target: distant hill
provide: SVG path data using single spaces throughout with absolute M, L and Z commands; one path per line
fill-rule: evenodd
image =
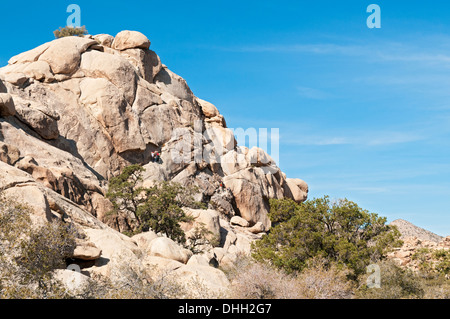
M 397 227 L 400 232 L 402 236 L 402 238 L 414 236 L 422 240 L 426 240 L 435 242 L 437 243 L 439 242 L 444 238 L 432 232 L 417 226 L 405 220 L 401 219 L 398 219 L 391 222 L 390 225 L 394 225 L 397 226 Z

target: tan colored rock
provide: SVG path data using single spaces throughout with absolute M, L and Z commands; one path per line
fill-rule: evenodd
M 285 176 L 264 150 L 237 147 L 233 131 L 226 128 L 225 120 L 216 107 L 210 103 L 195 97 L 185 80 L 162 64 L 157 54 L 149 49 L 150 42 L 142 35 L 132 32 L 123 32 L 114 39 L 108 35 L 71 39 L 56 40 L 11 59 L 10 65 L 0 69 L 1 90 L 12 95 L 17 114 L 1 119 L 2 142 L 20 149 L 20 155 L 11 156 L 9 148 L 0 153 L 6 163 L 0 161 L 0 187 L 16 193 L 20 188 L 29 187 L 36 198 L 46 197 L 51 214 L 85 229 L 89 240 L 103 253 L 87 271 L 120 278 L 121 271 L 156 265 L 163 270 L 174 271 L 184 268 L 183 280 L 191 278 L 206 278 L 211 268 L 204 263 L 213 259 L 208 253 L 202 257 L 194 256 L 176 243 L 168 244 L 167 239 L 153 238 L 155 234 L 143 234 L 132 239 L 110 229 L 102 222 L 112 205 L 105 197 L 108 180 L 130 164 L 139 163 L 145 166 L 144 186 L 151 186 L 158 180 L 172 180 L 187 185 L 197 185 L 202 192 L 196 199 L 211 203 L 210 209 L 218 211 L 212 215 L 207 212 L 198 213 L 199 221 L 220 238 L 220 245 L 215 252 L 222 265 L 235 261 L 242 252 L 248 253 L 251 242 L 262 236 L 262 231 L 270 228 L 268 199 L 292 195 Z M 204 146 L 201 162 L 176 162 L 171 153 L 182 137 L 173 134 L 180 129 L 192 136 L 187 149 L 192 150 L 199 145 Z M 109 222 L 114 229 L 128 230 L 133 221 L 121 218 Z M 236 215 L 242 216 L 249 227 L 232 227 L 228 220 Z M 160 150 L 162 159 L 161 163 L 149 163 L 149 153 L 154 150 Z M 307 192 L 307 185 L 292 182 L 290 186 L 302 196 Z M 201 274 L 183 266 L 187 261 L 192 268 L 205 267 Z M 27 172 L 22 171 L 7 164 L 13 164 Z M 217 222 L 217 216 L 224 217 L 223 221 Z M 225 286 L 218 280 L 216 287 Z M 218 187 L 223 180 L 226 187 Z
M 72 257 L 73 258 L 84 260 L 95 260 L 99 258 L 100 258 L 102 252 L 101 249 L 97 248 L 94 243 L 88 242 L 82 242 L 77 245 L 74 250 Z
M 247 230 L 252 233 L 256 234 L 260 233 L 265 232 L 265 228 L 264 226 L 261 222 L 257 222 L 256 224 L 249 228 Z
M 50 46 L 51 42 L 47 42 L 35 48 L 17 55 L 11 58 L 8 62 L 9 65 L 16 64 L 30 62 L 34 62 L 38 60 L 38 59 Z
M 206 238 L 211 241 L 215 241 L 220 242 L 220 232 L 219 213 L 213 210 L 209 209 L 205 210 L 199 209 L 184 208 L 186 215 L 194 218 L 195 220 L 190 223 L 182 223 L 180 225 L 185 232 L 187 238 L 193 235 L 193 234 L 197 228 L 200 229 L 203 227 L 210 233 L 206 235 Z
M 183 78 L 178 75 L 174 73 L 166 67 L 162 67 L 154 79 L 155 83 L 161 91 L 164 91 L 175 97 L 179 99 L 188 101 L 193 102 L 194 98 L 194 95 L 190 89 L 187 83 Z
M 247 154 L 246 155 L 246 161 L 252 165 L 259 166 L 266 166 L 274 163 L 274 160 L 262 149 L 258 147 L 251 147 L 253 148 L 249 149 Z
M 120 50 L 130 49 L 134 48 L 149 49 L 151 43 L 147 37 L 141 33 L 142 32 L 125 30 L 118 33 L 115 37 L 112 46 L 113 49 Z
M 105 223 L 107 222 L 107 214 L 113 210 L 113 206 L 111 202 L 101 194 L 95 192 L 91 194 L 91 200 L 93 211 L 94 211 L 97 218 L 99 220 Z
M 89 287 L 92 281 L 89 277 L 80 271 L 69 269 L 58 269 L 54 271 L 54 278 L 63 284 L 65 289 L 71 294 L 76 295 L 84 293 Z
M 0 161 L 0 171 L 3 174 L 0 174 L 0 190 L 4 190 L 13 187 L 17 185 L 33 183 L 35 182 L 31 175 L 25 172 L 24 172 L 17 168 L 9 165 L 3 161 Z
M 48 200 L 39 187 L 32 185 L 21 185 L 14 187 L 6 189 L 3 193 L 6 197 L 12 198 L 18 202 L 23 203 L 30 207 L 36 215 L 48 221 L 52 220 L 52 217 Z
M 88 110 L 97 120 L 110 135 L 114 146 L 117 152 L 120 153 L 130 150 L 145 150 L 145 144 L 140 133 L 139 120 L 128 105 L 127 102 L 115 85 L 103 78 L 93 79 L 89 78 L 83 80 L 80 84 L 81 93 L 80 100 Z
M 248 152 L 248 148 L 240 146 L 235 149 L 236 150 L 232 150 L 225 154 L 221 159 L 221 167 L 225 175 L 232 175 L 251 166 L 248 161 L 246 156 Z
M 95 259 L 95 266 L 86 269 L 87 271 L 107 276 L 112 279 L 116 278 L 120 278 L 121 273 L 125 272 L 129 269 L 135 267 L 140 268 L 142 265 L 139 258 L 141 252 L 135 243 L 128 237 L 118 232 L 111 229 L 99 229 L 85 228 L 84 231 L 87 235 L 87 239 L 102 251 L 101 258 Z
M 161 98 L 157 91 L 156 86 L 152 85 L 140 78 L 138 83 L 135 100 L 132 106 L 132 109 L 137 115 L 142 116 L 145 110 L 155 105 L 160 105 L 164 103 Z M 144 125 L 141 130 L 146 129 Z M 147 130 L 144 131 L 148 132 Z
M 137 48 L 127 49 L 119 51 L 121 56 L 125 57 L 136 69 L 141 78 L 145 79 L 147 82 L 152 83 L 154 78 L 159 72 L 162 68 L 160 59 L 158 55 L 154 51 L 150 50 L 145 50 Z
M 133 237 L 130 238 L 136 243 L 138 247 L 145 251 L 148 250 L 150 244 L 152 240 L 153 240 L 159 237 L 157 235 L 155 232 L 151 231 L 146 231 L 148 232 L 143 232 L 133 236 Z
M 49 168 L 39 166 L 33 158 L 29 156 L 25 156 L 24 158 L 19 161 L 16 165 L 16 167 L 32 175 L 35 180 L 41 183 L 46 187 L 50 188 L 58 192 L 58 183 L 57 179 L 51 170 L 47 169 Z
M 211 103 L 206 101 L 199 98 L 196 98 L 197 101 L 200 105 L 203 113 L 207 118 L 211 118 L 220 115 L 220 114 L 217 108 Z
M 20 156 L 20 152 L 18 148 L 12 145 L 1 142 L 0 143 L 0 160 L 10 165 L 13 165 L 19 160 Z
M 15 73 L 9 73 L 5 75 L 5 81 L 10 83 L 14 85 L 20 86 L 24 84 L 27 80 L 28 78 L 23 73 L 19 72 Z
M 297 179 L 287 178 L 286 181 L 285 188 L 285 192 L 287 192 L 287 194 L 291 194 L 293 200 L 297 202 L 297 203 L 301 203 L 307 199 L 308 191 L 308 187 L 306 183 L 302 180 L 301 179 Z
M 38 134 L 43 138 L 47 140 L 56 139 L 59 135 L 59 131 L 57 122 L 58 121 L 44 113 L 40 110 L 30 105 L 21 105 L 17 104 L 16 107 L 16 115 L 20 120 L 28 125 Z
M 181 247 L 169 238 L 165 237 L 158 237 L 150 242 L 149 246 L 147 250 L 150 256 L 156 256 L 174 260 L 178 261 L 184 264 L 187 262 L 192 255 L 191 251 Z
M 145 256 L 144 260 L 143 262 L 147 269 L 149 269 L 153 280 L 161 279 L 161 276 L 166 276 L 175 270 L 185 265 L 178 261 L 157 256 Z
M 194 266 L 192 267 L 200 266 L 204 266 L 208 267 L 210 266 L 208 261 L 206 257 L 201 255 L 193 255 L 188 261 L 186 264 L 188 266 Z
M 448 237 L 445 237 L 440 241 L 438 245 L 442 247 L 450 248 L 450 236 L 446 236 Z
M 86 76 L 89 76 L 95 78 L 103 78 L 108 80 L 114 84 L 122 93 L 129 104 L 133 105 L 135 97 L 137 85 L 137 76 L 134 67 L 124 58 L 120 56 L 96 51 L 89 51 L 82 54 L 80 66 Z
M 35 79 L 36 80 L 40 81 L 44 81 L 47 83 L 53 82 L 55 78 L 50 67 L 48 63 L 44 61 L 37 61 L 27 64 L 23 64 L 23 68 L 19 69 L 26 77 Z
M 47 50 L 40 55 L 39 61 L 44 61 L 48 63 L 51 69 L 54 74 L 70 74 L 76 71 L 80 65 L 81 55 L 83 53 L 91 46 L 97 43 L 96 41 L 82 37 L 72 36 L 57 39 L 51 42 Z
M 230 221 L 230 224 L 233 225 L 237 225 L 243 227 L 249 227 L 250 223 L 248 221 L 243 218 L 239 216 L 233 216 Z
M 203 292 L 201 288 L 198 292 L 200 294 L 214 294 L 219 297 L 221 294 L 225 294 L 230 285 L 230 283 L 223 271 L 213 267 L 209 266 L 197 265 L 193 266 L 189 265 L 184 265 L 173 272 L 174 279 L 179 281 L 179 282 L 187 287 L 193 287 L 197 286 L 197 289 L 201 287 L 207 290 Z M 191 294 L 195 292 L 191 290 Z
M 269 206 L 268 199 L 280 195 L 281 189 L 278 184 L 278 189 L 270 189 L 267 183 L 267 178 L 264 172 L 261 168 L 248 168 L 224 177 L 225 186 L 230 189 L 233 194 L 241 217 L 248 221 L 252 225 L 260 221 L 268 231 L 271 225 L 268 215 L 270 207 Z
M 230 129 L 219 126 L 214 126 L 210 127 L 207 127 L 203 134 L 205 138 L 209 143 L 211 148 L 209 152 L 205 150 L 208 148 L 206 145 L 203 152 L 203 156 L 204 160 L 208 163 L 214 162 L 214 156 L 216 162 L 222 162 L 221 157 L 229 152 L 234 150 L 237 143 L 233 133 Z M 230 158 L 226 158 L 225 161 Z
M 94 35 L 94 37 L 93 38 L 100 44 L 107 47 L 111 48 L 112 44 L 114 40 L 114 37 L 108 34 L 97 34 L 99 35 Z

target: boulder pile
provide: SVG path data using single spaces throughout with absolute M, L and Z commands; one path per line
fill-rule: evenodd
M 234 135 L 216 106 L 195 96 L 184 79 L 170 70 L 150 48 L 150 40 L 138 31 L 121 31 L 115 37 L 105 34 L 59 38 L 11 58 L 6 66 L 0 69 L 0 189 L 6 194 L 27 203 L 35 209 L 37 218 L 48 221 L 59 218 L 81 227 L 87 235 L 86 241 L 79 244 L 74 258 L 92 262 L 85 272 L 98 272 L 110 276 L 118 262 L 147 267 L 151 265 L 173 271 L 183 278 L 200 278 L 216 289 L 227 287 L 226 279 L 217 265 L 231 266 L 241 252 L 249 253 L 251 241 L 258 239 L 270 228 L 269 211 L 269 199 L 289 197 L 300 203 L 307 199 L 308 185 L 300 179 L 290 179 L 278 168 L 274 160 L 262 149 L 238 146 Z M 217 238 L 217 246 L 199 255 L 193 255 L 169 239 L 152 233 L 139 235 L 131 238 L 121 233 L 132 229 L 126 220 L 107 220 L 105 216 L 112 206 L 105 196 L 109 179 L 119 174 L 123 168 L 132 164 L 141 164 L 145 168 L 144 185 L 163 180 L 198 186 L 201 191 L 197 199 L 208 204 L 208 210 L 189 212 L 205 224 Z M 161 153 L 161 163 L 151 162 L 151 154 L 154 150 Z M 184 225 L 187 232 L 193 225 Z

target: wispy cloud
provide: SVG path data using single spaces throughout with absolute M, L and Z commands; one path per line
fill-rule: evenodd
M 278 44 L 256 45 L 249 45 L 223 48 L 228 51 L 243 52 L 251 52 L 260 53 L 265 52 L 288 53 L 301 53 L 324 54 L 332 54 L 355 55 L 361 55 L 366 54 L 371 52 L 369 48 L 364 46 L 356 45 L 344 45 L 329 43 L 319 43 L 315 44 Z
M 343 145 L 377 146 L 389 145 L 416 142 L 425 139 L 423 135 L 416 133 L 382 131 L 380 132 L 365 132 L 367 133 L 355 132 L 345 136 L 335 136 L 309 135 L 300 136 L 297 140 L 289 137 L 280 140 L 280 143 L 294 145 L 311 145 L 320 146 Z
M 332 95 L 326 92 L 321 90 L 308 87 L 300 86 L 299 85 L 296 89 L 299 95 L 304 98 L 318 100 L 324 100 L 329 98 L 333 96 Z
M 328 43 L 286 44 L 269 44 L 259 45 L 259 44 L 220 48 L 222 50 L 237 52 L 264 53 L 266 52 L 281 53 L 300 53 L 320 55 L 337 55 L 366 58 L 369 60 L 376 60 L 386 62 L 401 62 L 410 63 L 410 62 L 434 64 L 442 64 L 450 66 L 450 58 L 449 49 L 445 45 L 449 39 L 445 38 L 445 42 L 439 39 L 431 39 L 432 43 L 427 45 L 417 45 L 421 43 L 420 39 L 414 39 L 409 42 L 379 41 L 375 43 L 362 43 L 358 44 L 350 43 L 346 44 Z M 423 39 L 424 43 L 428 43 L 430 39 Z

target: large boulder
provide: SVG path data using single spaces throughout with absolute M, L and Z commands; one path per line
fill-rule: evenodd
M 137 85 L 137 76 L 134 68 L 127 59 L 120 56 L 101 52 L 93 50 L 94 51 L 89 51 L 82 54 L 80 66 L 86 76 L 94 78 L 103 78 L 108 80 L 117 87 L 124 96 L 127 102 L 131 105 L 133 104 L 135 97 Z
M 72 36 L 65 37 L 52 41 L 47 49 L 40 55 L 38 60 L 47 62 L 54 74 L 70 74 L 74 72 L 78 69 L 81 59 L 81 54 L 85 52 L 89 47 L 97 43 L 96 41 L 87 38 Z
M 125 30 L 120 32 L 116 35 L 112 44 L 112 48 L 118 50 L 132 49 L 134 48 L 149 49 L 151 42 L 144 34 L 140 33 L 142 32 Z
M 298 203 L 300 203 L 306 200 L 307 199 L 308 191 L 308 185 L 303 180 L 299 179 L 286 178 L 286 182 L 285 187 L 286 193 L 290 193 L 292 197 L 292 199 Z
M 182 247 L 169 238 L 165 237 L 158 237 L 150 242 L 149 246 L 147 249 L 148 254 L 151 256 L 164 257 L 162 258 L 171 259 L 180 262 L 184 264 L 187 262 L 192 255 L 191 251 Z
M 209 209 L 206 210 L 186 208 L 184 209 L 186 216 L 194 218 L 193 222 L 186 222 L 181 224 L 182 229 L 184 230 L 187 238 L 188 238 L 195 234 L 196 230 L 204 229 L 207 233 L 206 238 L 212 242 L 220 242 L 221 239 L 219 218 L 219 214 L 217 211 Z
M 91 260 L 95 260 L 99 258 L 100 258 L 102 251 L 92 243 L 90 242 L 82 241 L 78 243 L 77 244 L 73 252 L 72 258 L 84 260 L 88 261 Z

